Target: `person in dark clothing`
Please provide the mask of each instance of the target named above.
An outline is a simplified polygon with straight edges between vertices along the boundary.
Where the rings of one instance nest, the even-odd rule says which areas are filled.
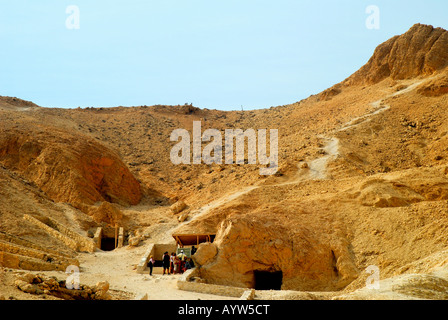
[[[191,258],[187,258],[186,262],[185,263],[185,271],[192,268],[192,262]]]
[[[170,272],[170,257],[168,253],[169,252],[165,252],[163,256],[163,275],[165,275],[165,271],[169,276]]]

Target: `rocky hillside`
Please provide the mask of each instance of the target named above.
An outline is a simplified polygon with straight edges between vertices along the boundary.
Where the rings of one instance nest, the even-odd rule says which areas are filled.
[[[365,297],[366,292],[356,293],[365,283],[365,269],[373,264],[381,270],[381,279],[392,279],[414,272],[428,274],[438,268],[447,268],[443,252],[447,249],[448,151],[448,112],[448,55],[447,30],[418,24],[404,34],[393,38],[380,45],[366,65],[347,79],[323,92],[298,102],[264,110],[229,112],[196,108],[190,105],[71,109],[43,108],[16,98],[0,98],[0,179],[5,182],[0,190],[0,231],[44,245],[45,239],[53,250],[58,244],[25,222],[24,228],[13,227],[23,222],[23,214],[53,218],[85,235],[95,226],[123,226],[129,234],[139,234],[148,242],[172,242],[172,233],[216,233],[215,242],[200,247],[197,254],[198,274],[203,282],[254,288],[256,272],[282,272],[282,290],[341,292],[341,298]],[[273,176],[259,176],[259,165],[225,164],[175,165],[170,162],[171,132],[179,128],[192,132],[193,121],[201,121],[202,132],[212,127],[224,133],[226,129],[279,129],[279,171]],[[185,203],[182,211],[173,213],[169,207],[180,200]],[[425,268],[415,268],[417,261],[425,261]],[[413,286],[401,282],[404,291]]]

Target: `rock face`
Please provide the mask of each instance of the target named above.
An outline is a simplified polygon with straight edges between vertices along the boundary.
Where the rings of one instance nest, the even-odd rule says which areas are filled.
[[[366,65],[346,80],[346,84],[375,84],[389,77],[396,80],[408,79],[422,75],[430,75],[439,70],[447,66],[448,56],[448,31],[441,28],[434,28],[428,25],[416,24],[409,31],[402,35],[394,37],[377,47],[373,55]]]
[[[91,205],[99,201],[106,201],[126,205],[139,203],[141,196],[140,185],[117,155],[107,148],[95,141],[84,136],[66,132],[59,129],[46,128],[45,130],[33,129],[28,131],[16,130],[2,131],[0,137],[0,161],[7,167],[21,173],[43,190],[53,201],[70,203],[75,206],[82,204]]]
[[[271,218],[265,217],[256,217],[249,215],[228,217],[222,224],[219,230],[214,243],[200,245],[194,257],[194,261],[199,267],[200,277],[209,283],[242,287],[253,288],[257,286],[255,276],[256,272],[282,272],[281,288],[287,290],[305,290],[309,291],[334,290],[345,286],[356,278],[357,272],[347,248],[343,242],[325,242],[312,232],[304,228],[297,230],[292,230]]]
[[[100,223],[104,222],[108,224],[113,226],[116,224],[120,224],[123,218],[123,213],[114,205],[108,202],[102,202],[98,208],[93,206],[89,208],[88,214],[92,217],[95,222]]]

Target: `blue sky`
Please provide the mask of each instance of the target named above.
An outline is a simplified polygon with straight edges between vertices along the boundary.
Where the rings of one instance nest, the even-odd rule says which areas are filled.
[[[360,0],[318,1],[282,0],[273,1],[257,0],[130,0],[126,1],[80,0],[14,0],[0,0],[0,95],[13,96],[32,101],[44,107],[101,107],[191,103],[200,108],[231,110],[267,108],[295,102],[317,93],[345,79],[367,62],[377,45],[395,35],[405,33],[414,23],[423,23],[448,29],[448,0],[407,1]],[[380,29],[367,29],[366,24],[368,5],[376,5],[380,11]],[[79,7],[79,29],[68,29],[65,22],[71,15],[65,11],[70,4]]]

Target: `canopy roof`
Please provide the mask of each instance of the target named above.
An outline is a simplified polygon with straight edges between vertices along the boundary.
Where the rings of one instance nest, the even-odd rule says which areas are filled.
[[[186,246],[190,246],[199,245],[200,243],[209,242],[213,242],[214,239],[216,235],[214,234],[173,234],[173,238],[175,239],[177,244],[181,247]]]

